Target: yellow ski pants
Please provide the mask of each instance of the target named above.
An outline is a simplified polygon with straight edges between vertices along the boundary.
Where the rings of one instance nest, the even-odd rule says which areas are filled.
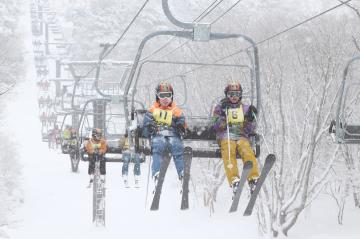
[[[238,141],[232,140],[223,139],[220,141],[221,153],[222,157],[227,178],[228,181],[231,187],[232,181],[236,178],[240,178],[237,164],[236,155],[236,151],[239,154],[244,164],[247,161],[251,161],[253,165],[252,169],[249,174],[247,179],[249,180],[259,178],[259,171],[257,161],[248,139],[242,137]],[[229,153],[229,146],[228,142],[230,142],[230,154]],[[229,160],[229,155],[231,156]]]

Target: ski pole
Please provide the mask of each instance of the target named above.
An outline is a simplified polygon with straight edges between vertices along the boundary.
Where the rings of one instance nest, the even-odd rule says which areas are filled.
[[[230,150],[230,136],[229,127],[228,114],[227,107],[225,113],[226,117],[227,131],[228,150],[228,163],[227,168],[232,169],[233,167],[232,163],[231,162],[230,155],[231,157]]]
[[[148,192],[149,188],[150,174],[150,169],[152,160],[152,156],[150,154],[150,157],[148,169],[148,177],[146,189],[145,205],[145,211],[147,206]]]

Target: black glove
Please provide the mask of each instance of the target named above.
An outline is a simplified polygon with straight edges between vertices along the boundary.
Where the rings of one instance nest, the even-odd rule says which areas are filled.
[[[248,122],[252,122],[254,121],[256,116],[258,112],[256,108],[257,107],[255,107],[252,105],[250,105],[248,111],[245,116],[245,118]]]
[[[186,130],[183,124],[180,123],[176,125],[176,129],[179,134],[183,137],[185,135],[186,131]]]
[[[220,116],[225,117],[226,117],[227,112],[226,114],[226,112],[228,108],[228,103],[225,101],[221,103],[221,111]]]
[[[227,122],[225,116],[221,116],[221,118],[220,116],[218,120],[219,124],[219,129],[222,130],[226,130],[227,126]]]
[[[147,126],[148,131],[150,134],[154,134],[156,132],[157,128],[156,123],[152,121],[153,122],[149,122],[149,124]]]

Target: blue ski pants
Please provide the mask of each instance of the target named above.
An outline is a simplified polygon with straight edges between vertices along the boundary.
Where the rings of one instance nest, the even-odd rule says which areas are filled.
[[[152,155],[153,160],[152,163],[152,176],[153,176],[158,172],[160,171],[160,167],[164,152],[168,151],[169,152],[170,152],[173,158],[177,172],[179,177],[182,176],[184,168],[183,153],[184,148],[183,143],[180,137],[175,136],[169,137],[158,135],[153,137],[151,141]]]
[[[128,172],[129,164],[132,158],[134,159],[134,171],[133,171],[136,176],[140,175],[140,155],[137,153],[136,153],[132,155],[130,154],[132,153],[124,152],[122,156],[123,156],[123,160],[122,173],[123,177],[124,175],[128,175]]]

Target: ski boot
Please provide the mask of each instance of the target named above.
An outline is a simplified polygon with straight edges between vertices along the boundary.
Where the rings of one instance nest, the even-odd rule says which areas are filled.
[[[123,180],[125,188],[129,188],[128,180],[128,176],[127,175],[123,175]]]
[[[139,188],[140,187],[139,182],[140,180],[140,176],[139,175],[135,175],[134,178],[134,183],[136,188]]]
[[[94,175],[90,175],[90,178],[89,183],[87,187],[87,188],[91,188],[94,180]]]
[[[100,175],[100,182],[101,184],[105,184],[105,175]]]
[[[250,194],[253,194],[254,190],[255,190],[257,182],[257,179],[252,179],[248,181],[248,183],[250,190]]]
[[[153,177],[154,183],[154,187],[153,194],[155,194],[156,189],[159,175],[159,171],[158,173],[157,171]]]
[[[236,194],[237,188],[239,184],[240,180],[238,177],[235,177],[232,181],[231,186],[233,193],[232,200],[234,196]]]
[[[180,194],[182,194],[183,182],[183,180],[184,176],[182,171],[179,176],[180,184],[180,189],[181,187]]]

